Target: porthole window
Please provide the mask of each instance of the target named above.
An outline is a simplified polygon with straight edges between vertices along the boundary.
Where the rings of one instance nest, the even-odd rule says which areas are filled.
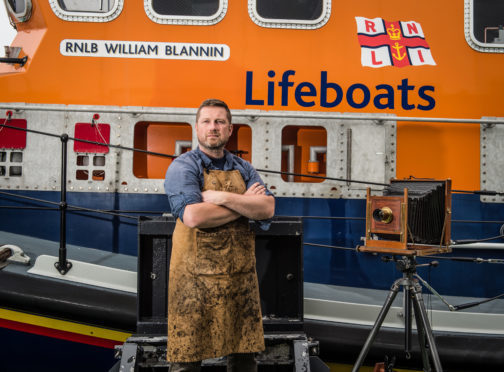
[[[312,0],[308,1],[304,0],[249,0],[248,7],[250,18],[257,24],[263,27],[283,28],[315,29],[321,27],[326,24],[330,16],[331,4],[331,0]]]
[[[281,152],[282,156],[281,167],[282,172],[294,173],[292,174],[282,174],[282,179],[287,182],[296,182],[313,183],[322,182],[324,178],[318,178],[301,176],[298,174],[326,177],[326,171],[327,133],[325,128],[318,126],[295,126],[291,125],[283,128],[282,133],[282,143]]]
[[[144,8],[148,17],[153,21],[157,23],[166,24],[204,25],[216,24],[221,21],[225,15],[227,10],[228,0],[173,0],[169,1],[163,0],[144,0]]]
[[[5,0],[6,7],[9,13],[19,22],[25,22],[31,17],[32,4],[31,0]]]
[[[122,11],[124,0],[48,0],[54,13],[60,18],[67,21],[90,22],[107,22],[117,18]]]
[[[502,16],[504,13],[504,2],[493,0],[465,0],[465,33],[466,39],[470,46],[477,51],[483,52],[504,53],[504,21]]]

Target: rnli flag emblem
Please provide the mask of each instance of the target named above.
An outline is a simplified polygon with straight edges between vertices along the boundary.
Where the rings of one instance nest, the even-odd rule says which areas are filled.
[[[424,33],[420,24],[414,21],[400,21],[390,22],[380,18],[375,18],[371,19],[362,17],[356,17],[358,39],[361,47],[361,62],[363,66],[376,68],[388,66],[402,67],[406,66],[431,65],[436,65],[428,45],[425,39]]]

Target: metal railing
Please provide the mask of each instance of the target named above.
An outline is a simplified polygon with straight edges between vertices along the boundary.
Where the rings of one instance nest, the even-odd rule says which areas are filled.
[[[103,108],[75,107],[54,105],[20,104],[0,104],[0,109],[5,108],[10,110],[6,113],[7,117],[0,126],[7,128],[61,139],[61,187],[59,203],[3,191],[0,194],[23,199],[49,204],[56,205],[60,213],[60,236],[59,261],[55,263],[56,268],[63,276],[71,269],[72,265],[67,259],[66,242],[66,215],[69,210],[86,211],[134,219],[138,217],[123,214],[119,211],[108,211],[67,205],[67,149],[68,141],[75,141],[118,149],[143,153],[150,155],[172,158],[176,158],[177,156],[135,148],[76,138],[65,133],[60,135],[48,132],[12,126],[7,124],[12,117],[13,111],[19,112],[25,110],[54,111],[89,112],[143,114],[192,114],[196,111],[192,109],[181,109],[175,110],[171,109],[129,108]],[[504,119],[466,119],[444,118],[432,118],[361,115],[298,113],[257,112],[248,110],[232,111],[235,116],[299,118],[346,120],[399,121],[449,123],[499,125],[504,123]],[[303,174],[262,169],[256,170],[265,173],[281,174],[333,180],[341,182],[386,186],[389,184],[357,180],[326,177],[307,174]],[[484,195],[504,195],[503,192],[477,190],[473,191],[461,190],[453,190],[454,192],[469,193]],[[353,217],[331,217],[301,216],[305,218],[318,218],[357,219]],[[502,223],[502,221],[480,221],[490,223]],[[153,213],[155,212],[133,211],[135,213]],[[327,247],[338,248],[344,248],[327,245]],[[54,208],[43,208],[49,210],[54,210]],[[465,222],[460,220],[451,222]]]
[[[118,213],[104,211],[68,205],[67,200],[67,169],[68,141],[70,140],[121,149],[122,150],[136,151],[153,155],[174,158],[176,156],[127,147],[92,141],[71,137],[66,133],[59,135],[52,133],[12,126],[7,124],[12,116],[12,112],[8,112],[3,124],[0,124],[0,127],[32,133],[55,138],[60,138],[61,142],[61,186],[59,203],[53,202],[46,200],[0,191],[1,194],[19,198],[48,204],[57,205],[60,213],[60,232],[59,259],[55,264],[56,269],[64,276],[72,267],[71,262],[67,260],[66,237],[66,230],[67,212],[70,206],[72,210],[88,211],[136,219],[135,217]]]

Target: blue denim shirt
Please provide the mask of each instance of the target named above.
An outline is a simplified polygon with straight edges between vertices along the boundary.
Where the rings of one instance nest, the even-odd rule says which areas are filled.
[[[204,179],[203,173],[205,169],[211,170],[217,169],[213,164],[211,159],[198,148],[185,153],[174,160],[167,170],[165,178],[164,186],[171,209],[172,215],[182,220],[186,205],[194,204],[202,202],[201,191],[203,187]],[[256,182],[264,183],[256,171],[249,162],[224,150],[225,162],[222,170],[226,171],[235,170],[239,171],[245,183],[247,189]],[[270,220],[258,221],[263,230],[269,230]],[[266,195],[272,195],[272,193],[266,188]]]

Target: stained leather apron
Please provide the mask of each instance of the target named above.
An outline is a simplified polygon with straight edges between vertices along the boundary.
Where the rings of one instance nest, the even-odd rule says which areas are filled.
[[[257,277],[255,265],[255,234],[249,230],[248,218],[241,218],[221,226],[207,229],[189,228],[178,219],[173,233],[168,296],[168,333],[167,360],[173,362],[188,362],[224,356],[234,353],[245,353],[264,351],[264,338]],[[228,191],[242,194],[247,190],[239,170],[227,171],[211,170],[204,173],[204,190]]]

